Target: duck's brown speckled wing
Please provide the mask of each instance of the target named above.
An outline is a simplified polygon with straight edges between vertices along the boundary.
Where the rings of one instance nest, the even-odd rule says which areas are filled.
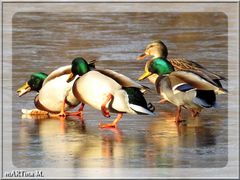
[[[189,70],[197,72],[204,74],[210,78],[214,80],[226,80],[228,79],[224,77],[209,71],[205,68],[199,64],[193,61],[190,61],[186,59],[182,58],[172,58],[168,61],[173,65],[175,70],[177,71],[184,70],[182,71]]]

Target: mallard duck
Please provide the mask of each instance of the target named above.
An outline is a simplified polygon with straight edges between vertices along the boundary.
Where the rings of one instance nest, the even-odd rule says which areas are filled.
[[[203,108],[208,108],[216,106],[216,96],[215,92],[218,94],[225,94],[227,91],[221,87],[210,78],[206,78],[202,76],[196,72],[188,70],[186,71],[175,71],[173,66],[167,59],[161,58],[156,58],[147,62],[146,66],[145,71],[138,79],[140,81],[150,76],[155,73],[159,75],[155,82],[156,89],[158,93],[168,101],[177,106],[177,110],[175,118],[176,122],[181,122],[180,112],[181,114],[181,107],[185,107],[191,111],[194,117],[198,115]]]
[[[69,82],[77,75],[81,76],[74,82],[72,90],[76,98],[83,103],[91,106],[96,109],[101,110],[105,117],[110,117],[110,112],[114,113],[118,113],[116,119],[110,124],[102,124],[101,121],[99,125],[101,128],[110,127],[116,128],[117,124],[122,117],[124,113],[153,115],[154,107],[149,103],[148,105],[143,95],[144,87],[136,82],[125,76],[121,74],[111,70],[107,69],[94,69],[89,66],[85,59],[79,57],[72,60],[72,73],[69,77],[68,82]]]
[[[171,58],[173,59],[168,59],[168,60],[172,65],[176,71],[179,70],[190,70],[198,73],[202,75],[201,76],[210,78],[216,83],[220,86],[222,87],[220,80],[226,80],[228,79],[224,77],[209,71],[205,68],[199,64],[195,62],[181,58]],[[137,57],[138,60],[142,60],[146,58],[147,57],[151,56],[154,58],[152,59],[159,58],[167,59],[168,54],[168,50],[165,44],[160,40],[155,40],[157,41],[153,41],[149,44],[147,46],[144,52],[144,53]],[[150,81],[150,82],[154,83],[158,76],[159,75],[154,74],[153,75],[148,77]],[[147,68],[145,65],[145,69]]]
[[[44,73],[40,72],[33,73],[28,81],[21,87],[17,90],[19,97],[31,91],[35,91],[38,92],[34,100],[34,103],[37,109],[51,113],[55,113],[54,114],[58,113],[59,116],[64,116],[66,115],[65,111],[75,107],[80,103],[75,97],[72,92],[72,88],[74,81],[70,83],[67,83],[66,81],[68,77],[71,72],[71,65],[67,66],[61,67],[55,70],[48,75]],[[32,111],[32,114],[38,114],[38,111]],[[72,113],[68,113],[69,116]]]

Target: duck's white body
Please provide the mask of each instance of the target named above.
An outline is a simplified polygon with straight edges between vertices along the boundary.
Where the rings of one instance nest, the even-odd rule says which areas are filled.
[[[164,77],[159,83],[157,86],[158,89],[159,87],[160,94],[163,98],[175,105],[179,107],[179,106],[183,106],[189,109],[196,109],[200,111],[203,107],[193,102],[193,100],[196,96],[197,92],[196,93],[196,89],[192,89],[186,92],[177,91],[172,90],[171,81],[170,83],[169,77]]]
[[[81,102],[88,104],[93,107],[99,110],[101,110],[101,106],[104,102],[109,94],[112,94],[114,97],[111,108],[109,108],[109,102],[106,107],[110,109],[114,109],[120,112],[124,112],[136,114],[129,106],[127,94],[117,82],[105,75],[104,75],[97,71],[91,71],[87,73],[86,73],[75,82],[74,86],[76,86],[78,91],[77,92],[76,96],[81,98]]]
[[[223,93],[224,91],[218,87],[202,78],[202,77],[192,72],[188,71],[175,71],[166,76],[159,76],[159,77],[156,81],[156,86],[157,90],[163,98],[175,105],[179,107],[183,106],[188,109],[195,109],[199,111],[203,108],[215,107],[216,105],[216,99],[214,91],[216,92]],[[182,91],[177,89],[180,87],[186,86],[185,87],[185,91],[183,87]]]
[[[137,108],[139,112],[143,111],[143,113],[150,114],[154,114],[148,110],[143,108],[144,107],[134,105],[129,103],[129,100],[127,92],[123,89],[122,90],[122,85],[120,84],[112,78],[96,70],[94,70],[85,74],[75,81],[74,85],[73,86],[73,91],[74,95],[78,98],[78,100],[86,104],[88,104],[94,108],[101,110],[102,103],[103,105],[107,98],[109,94],[113,95],[113,99],[108,103],[106,104],[106,108],[108,108],[110,112],[121,112],[126,113],[137,114],[135,110],[132,110]],[[110,71],[108,71],[115,75],[117,75],[116,72]],[[122,75],[118,75],[123,78],[127,78]]]
[[[51,73],[45,80],[43,83],[43,87],[40,89],[39,93],[36,97],[35,100],[35,104],[38,109],[47,111],[52,112],[56,112],[54,113],[60,112],[62,105],[66,97],[65,111],[78,105],[79,101],[77,100],[73,94],[72,89],[74,82],[77,78],[77,77],[72,81],[68,83],[67,80],[69,75],[70,69],[71,71],[71,66],[65,66],[60,68],[59,68]]]

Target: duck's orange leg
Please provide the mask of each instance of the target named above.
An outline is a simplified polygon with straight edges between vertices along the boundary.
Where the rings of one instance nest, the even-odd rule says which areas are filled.
[[[177,123],[181,122],[180,116],[181,114],[181,106],[177,107],[177,109],[175,119],[176,124]]]
[[[64,100],[61,107],[60,113],[58,113],[58,116],[62,117],[66,117],[65,108],[66,101],[64,98]]]
[[[83,111],[85,104],[83,103],[81,103],[79,108],[78,111],[74,112],[66,112],[66,115],[71,116],[80,116],[80,118],[83,118]]]
[[[116,128],[117,126],[117,124],[122,117],[123,115],[123,113],[118,113],[118,114],[115,120],[110,124],[102,124],[100,121],[99,126],[101,128]]]
[[[56,114],[49,113],[49,116],[52,117],[66,117],[65,108],[66,101],[64,100],[61,106],[60,113]]]
[[[110,116],[109,110],[106,108],[106,104],[112,99],[113,99],[113,95],[112,94],[108,94],[107,97],[107,98],[104,102],[101,107],[101,110],[104,116],[109,118]]]

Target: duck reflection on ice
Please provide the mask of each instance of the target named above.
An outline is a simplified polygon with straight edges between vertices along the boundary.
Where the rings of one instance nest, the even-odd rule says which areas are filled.
[[[56,165],[57,160],[57,167],[72,167],[70,166],[79,167],[111,167],[113,162],[112,159],[123,156],[123,152],[122,147],[118,145],[122,143],[122,134],[121,130],[117,128],[111,129],[98,129],[96,124],[96,127],[86,126],[83,120],[82,122],[79,117],[67,117],[66,119],[62,118],[50,118],[47,116],[29,116],[23,115],[21,124],[27,124],[26,129],[20,132],[21,137],[22,135],[21,141],[25,143],[25,147],[31,147],[31,142],[38,141],[44,155],[43,159],[48,159],[47,166],[51,166],[51,162]]]
[[[208,155],[209,152],[215,154],[216,139],[218,135],[214,128],[209,128],[207,120],[198,117],[194,119],[189,119],[187,123],[180,125],[172,123],[174,119],[174,115],[170,113],[166,112],[160,112],[161,116],[157,117],[149,126],[148,129],[149,134],[146,135],[146,139],[150,145],[147,149],[145,154],[148,166],[153,167],[159,166],[164,167],[177,167],[181,164],[184,164],[185,167],[195,167],[202,166],[204,163],[207,168],[205,159],[199,157],[199,161],[195,161],[194,157],[204,155]],[[213,161],[217,159],[211,160]]]

